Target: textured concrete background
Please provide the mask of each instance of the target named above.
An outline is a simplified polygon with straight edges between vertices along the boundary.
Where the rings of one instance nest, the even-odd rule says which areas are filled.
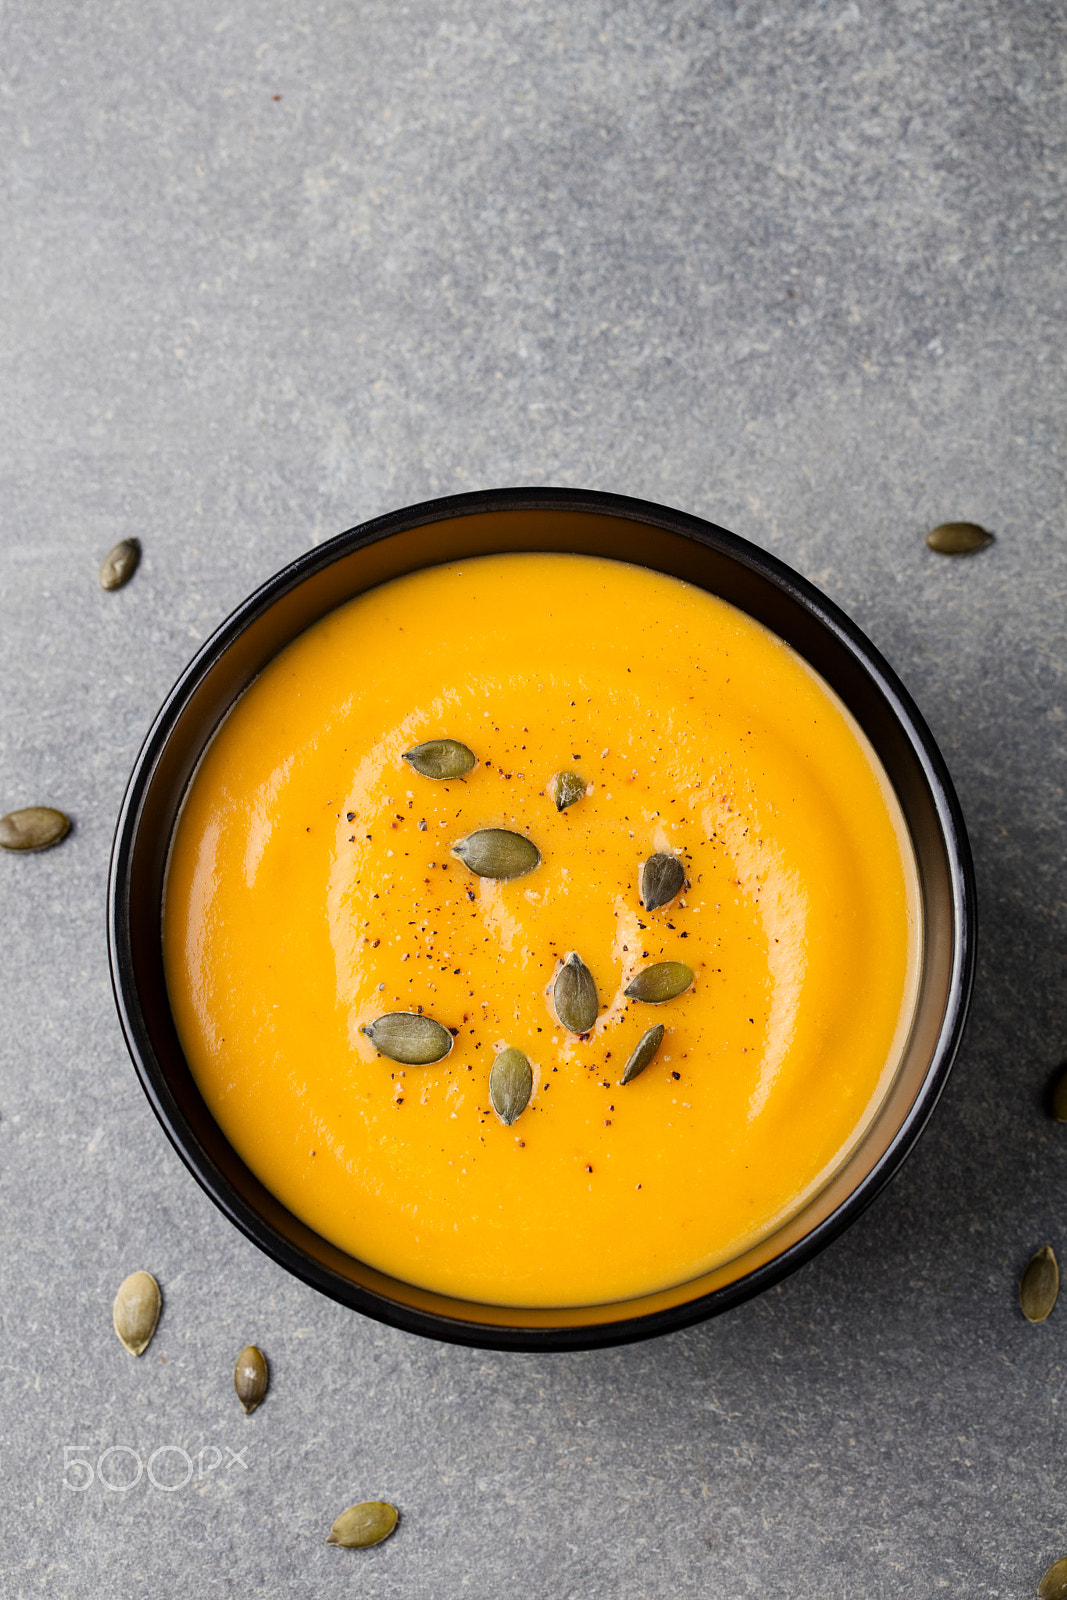
[[[1067,1311],[1031,1328],[1014,1300],[1021,1265],[1045,1241],[1067,1258],[1067,1130],[1048,1120],[1042,1097],[1067,1052],[1064,873],[1063,149],[1065,16],[1050,0],[768,0],[762,4],[329,0],[15,1],[3,20],[2,471],[0,490],[0,808],[50,801],[73,813],[76,831],[52,854],[0,860],[0,1273],[0,1591],[6,1597],[248,1596],[620,1600],[1032,1595],[1045,1564],[1067,1551]],[[104,953],[104,891],[111,831],[128,770],[154,710],[194,647],[251,588],[311,542],[428,495],[510,483],[580,485],[659,499],[720,522],[793,563],[854,614],[904,677],[943,745],[972,829],[984,925],[972,1022],[946,1099],[899,1180],[839,1243],[773,1293],[711,1324],[637,1348],[544,1359],[439,1347],[364,1321],[290,1280],[224,1223],[171,1152],[136,1083],[113,1012]],[[116,1283],[139,1266],[160,1278],[167,1303],[154,1345],[135,1363],[109,1327]],[[86,1456],[116,1485],[171,1444],[213,1469],[182,1488],[65,1488],[64,1448]],[[363,1556],[323,1545],[337,1511],[369,1495],[395,1500],[405,1519],[391,1542]],[[270,1354],[274,1387],[259,1414],[245,1420],[229,1386],[234,1354],[251,1339]],[[989,526],[997,545],[966,562],[939,561],[921,542],[932,523],[965,517]],[[143,569],[122,593],[101,594],[95,569],[110,544],[132,533],[145,542]],[[183,1457],[156,1456],[157,1481],[180,1480]]]

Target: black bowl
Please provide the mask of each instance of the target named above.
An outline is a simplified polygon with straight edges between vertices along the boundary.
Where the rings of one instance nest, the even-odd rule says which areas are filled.
[[[381,517],[302,555],[248,598],[202,647],[164,703],[137,759],[118,821],[109,882],[109,944],[113,987],[125,1037],[146,1094],[171,1141],[200,1184],[232,1222],[280,1264],[315,1288],[378,1320],[435,1338],[485,1347],[538,1350],[601,1347],[657,1335],[717,1314],[767,1288],[813,1256],[855,1219],[898,1169],[942,1093],[962,1032],[973,975],[975,914],[973,871],[963,820],[944,762],[915,706],[888,665],[855,625],[816,589],[773,557],[714,525],[676,511],[624,497],[570,490],[512,489],[446,498]],[[921,884],[924,946],[916,1015],[903,1060],[871,1128],[832,1181],[782,1227],[726,1265],[680,1286],[619,1303],[582,1308],[521,1310],[452,1299],[388,1277],[328,1243],[281,1205],[239,1159],[209,1114],[184,1059],[171,1015],[162,961],[161,906],[168,847],[184,790],[211,735],[236,698],[270,659],[322,615],[375,585],[417,569],[484,554],[523,551],[575,552],[619,559],[677,576],[722,597],[782,637],[819,672],[857,719],[883,763],[910,829]]]

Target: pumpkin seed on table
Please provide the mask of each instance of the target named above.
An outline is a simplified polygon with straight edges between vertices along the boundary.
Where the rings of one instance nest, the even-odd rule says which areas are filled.
[[[396,1508],[387,1502],[369,1501],[349,1507],[334,1522],[326,1543],[346,1548],[366,1548],[376,1545],[390,1536],[397,1526],[399,1514]]]
[[[533,1073],[528,1059],[519,1049],[511,1047],[504,1050],[496,1057],[490,1074],[489,1087],[490,1100],[497,1115],[505,1126],[511,1126],[527,1107],[531,1096],[533,1084]]]
[[[424,742],[404,753],[402,759],[409,763],[419,775],[438,781],[461,778],[475,766],[476,759],[472,751],[460,742],[450,739],[438,739]]]
[[[1040,1580],[1037,1593],[1039,1600],[1067,1600],[1067,1558],[1061,1558],[1048,1568]]]
[[[115,545],[108,553],[99,570],[99,584],[104,591],[111,591],[120,588],[130,581],[138,567],[141,557],[141,543],[135,538],[128,538]]]
[[[359,1031],[367,1037],[379,1053],[396,1062],[407,1065],[428,1065],[443,1059],[451,1051],[454,1040],[450,1031],[434,1019],[421,1013],[401,1012],[384,1015],[361,1027]]]
[[[120,1286],[113,1303],[113,1324],[117,1335],[129,1353],[139,1357],[147,1347],[155,1332],[161,1309],[161,1295],[158,1284],[152,1275],[144,1271],[138,1271],[127,1277]]]
[[[656,910],[671,901],[685,885],[684,867],[679,857],[666,853],[656,853],[644,863],[641,872],[641,899],[646,911]]]
[[[577,774],[568,770],[556,774],[553,785],[553,796],[557,812],[561,812],[585,796],[586,782]]]
[[[498,880],[507,880],[526,875],[541,864],[541,853],[535,844],[523,835],[505,829],[489,828],[476,831],[452,846],[452,853],[477,876]]]
[[[248,1345],[237,1356],[234,1372],[234,1387],[245,1414],[253,1413],[265,1396],[269,1380],[269,1371],[266,1359],[259,1347]]]
[[[643,1003],[660,1004],[677,998],[689,988],[694,980],[694,972],[681,962],[661,962],[646,968],[639,972],[624,991],[625,996]]]
[[[665,1028],[663,1024],[655,1024],[644,1033],[625,1065],[619,1083],[624,1086],[631,1082],[645,1070],[655,1057],[665,1035]]]
[[[1067,1072],[1063,1072],[1055,1086],[1052,1094],[1051,1107],[1053,1117],[1059,1122],[1067,1122]]]
[[[1057,1300],[1059,1288],[1059,1277],[1058,1264],[1053,1249],[1047,1244],[1033,1256],[1022,1275],[1019,1287],[1020,1306],[1025,1317],[1033,1323],[1043,1322],[1050,1314]]]
[[[59,843],[70,830],[71,821],[63,812],[51,807],[31,806],[14,811],[0,818],[0,848],[18,852],[28,852],[45,850]]]
[[[994,536],[979,525],[965,522],[953,522],[937,526],[926,535],[926,544],[934,552],[950,556],[959,556],[975,553],[994,542]]]
[[[579,1035],[587,1033],[595,1024],[599,1009],[597,992],[592,974],[577,952],[570,952],[554,980],[552,995],[555,1012],[561,1025],[569,1032]]]

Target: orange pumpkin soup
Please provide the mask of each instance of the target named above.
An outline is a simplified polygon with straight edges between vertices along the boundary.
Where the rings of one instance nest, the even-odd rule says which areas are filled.
[[[895,1072],[911,1022],[921,942],[918,882],[904,821],[883,770],[849,713],[801,658],[760,624],[698,588],[639,567],[586,556],[532,554],[475,558],[394,580],[337,609],[281,652],[228,713],[193,778],[172,841],[164,910],[164,950],[170,998],[184,1052],[210,1111],[246,1164],[293,1213],[340,1247],[402,1280],[459,1297],[511,1306],[576,1306],[628,1298],[684,1281],[732,1258],[794,1214],[833,1174],[867,1129]],[[429,1065],[404,1065],[379,1052],[365,1030],[395,1015],[431,1018],[448,1031],[445,1056]],[[515,878],[482,877],[453,848],[489,828],[531,840],[540,862]],[[595,987],[595,1021],[580,1035],[560,1025],[555,981],[575,952]],[[506,1048],[527,1057],[529,1101],[509,1125],[490,1100],[490,1069]],[[427,777],[404,754],[439,738],[466,745],[476,762],[463,777]],[[638,974],[665,961],[690,969],[693,981],[675,998],[648,1004],[624,993]],[[676,893],[656,910],[642,904],[642,867],[653,856],[676,858]],[[655,1057],[630,1083],[619,1082],[638,1041],[657,1023],[665,1030]],[[566,771],[574,801],[557,810],[557,776]]]

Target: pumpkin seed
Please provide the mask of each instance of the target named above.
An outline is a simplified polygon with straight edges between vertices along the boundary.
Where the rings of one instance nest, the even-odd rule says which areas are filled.
[[[259,1347],[249,1345],[242,1350],[236,1360],[234,1372],[234,1385],[239,1400],[246,1414],[251,1414],[262,1401],[267,1391],[269,1376],[267,1361]]]
[[[380,1053],[390,1059],[406,1065],[423,1065],[435,1063],[448,1055],[453,1045],[453,1035],[440,1023],[426,1015],[408,1012],[401,1012],[383,1015],[372,1022],[361,1026],[360,1030]]]
[[[1058,1121],[1067,1122],[1067,1072],[1064,1072],[1059,1079],[1053,1091],[1051,1104],[1053,1117]]]
[[[1025,1317],[1033,1323],[1043,1322],[1050,1314],[1057,1300],[1059,1288],[1059,1275],[1058,1266],[1053,1249],[1047,1244],[1033,1256],[1022,1275],[1019,1288],[1020,1305]]]
[[[0,847],[10,851],[27,852],[45,850],[57,844],[66,836],[71,826],[70,820],[63,812],[50,807],[33,806],[10,812],[0,819]]]
[[[586,782],[575,772],[564,771],[557,774],[554,781],[553,791],[557,812],[561,812],[585,796]]]
[[[533,1082],[532,1068],[526,1056],[516,1048],[507,1048],[496,1057],[490,1074],[489,1087],[490,1100],[500,1120],[507,1126],[512,1125],[526,1108],[532,1092]]]
[[[1067,1558],[1061,1558],[1048,1568],[1041,1579],[1038,1588],[1038,1600],[1067,1600]]]
[[[653,1060],[661,1044],[665,1034],[665,1027],[661,1024],[656,1024],[644,1033],[625,1065],[622,1076],[619,1081],[621,1085],[626,1085],[635,1079]]]
[[[527,874],[539,866],[542,858],[539,850],[528,837],[503,829],[489,828],[476,831],[452,846],[452,852],[477,876],[499,880],[508,880]]]
[[[570,952],[555,979],[553,987],[553,1005],[560,1024],[571,1033],[580,1035],[589,1031],[595,1023],[599,1008],[595,983],[591,972],[576,952]]]
[[[641,898],[646,911],[653,911],[666,904],[675,897],[685,884],[685,874],[683,865],[679,857],[666,853],[656,853],[643,864],[641,875]]]
[[[158,1284],[152,1275],[144,1271],[138,1271],[127,1277],[120,1286],[113,1303],[113,1324],[117,1335],[127,1350],[135,1356],[140,1356],[148,1346],[155,1332],[161,1309],[161,1296]]]
[[[937,526],[926,535],[926,544],[932,550],[943,555],[957,556],[975,553],[994,542],[994,536],[977,524],[962,522],[953,522]]]
[[[396,1527],[399,1519],[399,1513],[395,1507],[385,1502],[371,1501],[348,1507],[334,1522],[326,1542],[340,1547],[362,1549],[378,1544],[390,1536]]]
[[[115,545],[108,553],[99,569],[99,582],[102,589],[109,591],[117,589],[129,582],[138,567],[141,557],[141,543],[135,538],[128,538]]]
[[[694,974],[688,966],[679,962],[661,962],[644,969],[638,973],[624,991],[626,997],[648,1004],[661,1004],[676,998],[686,991],[694,981]]]
[[[477,759],[469,748],[456,740],[440,739],[425,742],[404,753],[403,758],[422,776],[436,780],[457,779],[462,777],[473,768]]]

